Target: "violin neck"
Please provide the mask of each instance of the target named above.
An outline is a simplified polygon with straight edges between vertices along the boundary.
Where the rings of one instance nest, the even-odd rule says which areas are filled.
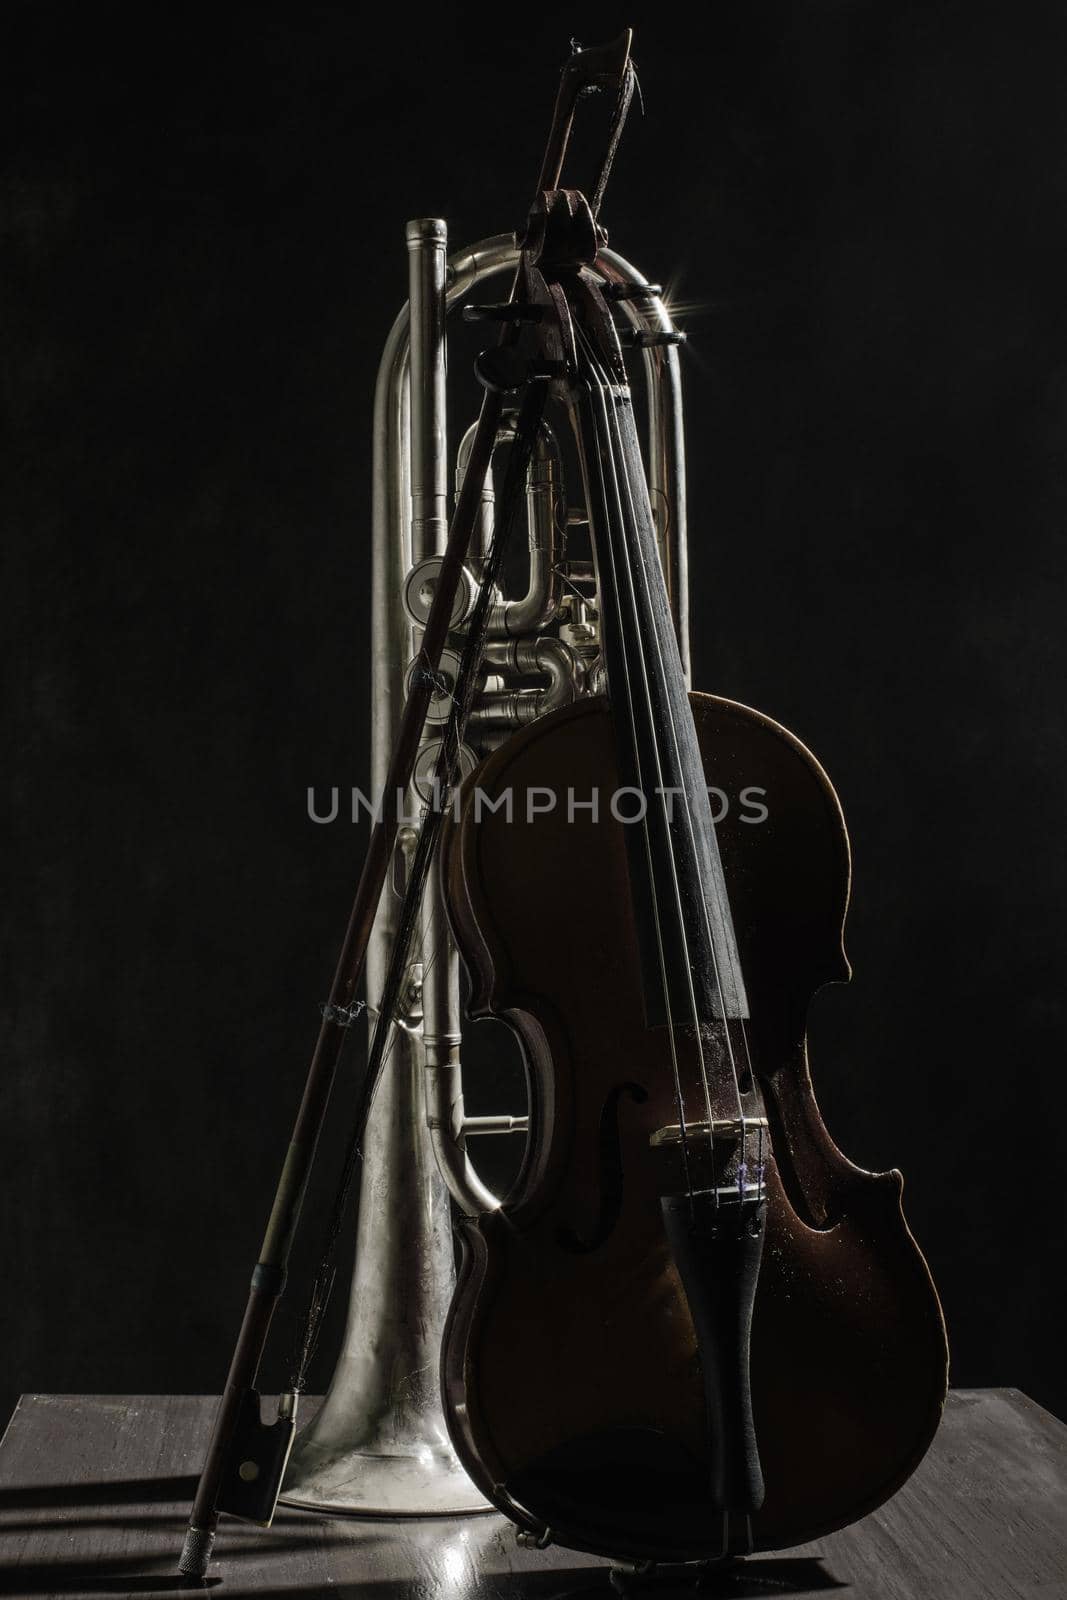
[[[578,399],[578,429],[601,604],[609,694],[615,729],[620,787],[616,813],[635,820],[625,828],[642,966],[646,1017],[651,1026],[703,1026],[715,1020],[747,1017],[747,1000],[706,783],[661,564],[629,390],[620,384],[594,380]]]

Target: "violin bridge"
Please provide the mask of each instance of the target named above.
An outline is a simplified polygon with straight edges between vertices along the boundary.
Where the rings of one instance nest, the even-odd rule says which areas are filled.
[[[684,1136],[686,1141],[699,1141],[709,1138],[713,1141],[735,1141],[754,1132],[766,1131],[768,1127],[767,1119],[762,1117],[730,1118],[689,1122],[685,1125]],[[655,1131],[650,1137],[649,1143],[652,1149],[673,1146],[680,1146],[683,1142],[683,1131],[680,1124],[670,1124]]]

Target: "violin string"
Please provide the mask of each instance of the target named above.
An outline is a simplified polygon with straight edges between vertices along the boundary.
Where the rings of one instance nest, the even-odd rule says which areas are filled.
[[[716,953],[709,915],[705,898],[701,894],[700,904],[703,911],[709,950],[723,1024],[723,1031],[735,1089],[738,1116],[743,1122],[744,1112],[738,1068],[731,1035],[720,968]],[[697,856],[695,822],[688,790],[683,786],[683,804],[684,816],[695,860]],[[672,708],[668,699],[666,707],[677,768],[681,769],[680,742]],[[624,481],[631,511],[631,525],[636,526],[637,515],[632,478],[629,471],[624,470]],[[649,573],[641,541],[636,541],[636,547],[647,589],[651,586],[654,577]],[[657,631],[653,630],[653,641],[662,680],[666,668],[661,641]],[[619,400],[613,395],[613,407],[619,415]]]
[[[628,701],[634,758],[646,808],[643,824],[661,976],[668,1019],[668,1030],[679,1104],[684,1102],[664,946],[647,813],[648,794],[644,781],[632,701]],[[674,895],[702,1081],[709,1123],[712,1119],[710,1084],[707,1073],[695,991],[693,987],[680,886],[668,825],[665,829]],[[622,505],[618,484],[618,467],[616,463],[605,395],[606,381],[584,332],[577,329],[594,381],[592,388],[604,412],[604,450],[611,468],[615,496],[621,513]],[[622,592],[618,580],[619,566],[623,564],[636,624],[636,592],[627,542],[622,541],[620,562],[616,560],[615,542],[606,528],[605,542],[621,610]],[[653,737],[653,748],[659,777],[658,796],[666,818],[666,793],[655,741],[647,663],[640,631],[635,625],[631,633],[637,645],[637,653]],[[624,662],[629,661],[624,630],[619,626]],[[631,685],[635,680],[627,665],[627,680]],[[692,1196],[691,1183],[686,1186]]]
[[[646,855],[659,969],[667,1020],[667,1030],[672,1066],[685,1188],[691,1203],[694,1195],[690,1159],[689,1135],[667,965],[659,908],[659,899],[655,879],[651,842],[646,810],[641,819]],[[642,794],[645,788],[632,703],[628,703],[628,715],[635,766]],[[606,555],[611,566],[617,593],[618,587],[615,553],[610,537],[606,537]],[[623,631],[620,627],[620,643],[627,677],[629,681],[628,651]],[[634,629],[634,635],[640,650],[640,636]]]
[[[667,1021],[667,1034],[669,1038],[675,1096],[678,1113],[678,1131],[681,1147],[681,1161],[689,1198],[693,1197],[693,1180],[689,1171],[689,1140],[685,1109],[685,1094],[681,1085],[681,1073],[675,1040],[666,962],[653,871],[653,857],[648,829],[648,819],[644,813],[641,817],[641,829],[645,838],[645,852],[648,859],[649,891],[653,900],[653,922],[656,929],[656,942]],[[629,705],[630,741],[633,751],[633,759],[640,779],[641,759],[637,744],[637,724],[633,718],[633,707]],[[604,499],[606,505],[606,488],[600,456],[593,457],[589,450],[583,450],[588,472],[592,472],[593,462],[597,465]],[[629,679],[629,652],[624,630],[619,629],[619,638],[625,670]],[[610,539],[605,538],[605,554],[617,583],[616,564]],[[585,355],[590,353],[581,330],[575,330],[585,347]],[[640,637],[636,631],[634,636],[640,649]],[[581,428],[577,432],[581,443]],[[593,418],[593,432],[595,432],[595,418]]]
[[[746,1176],[748,1130],[746,1124],[741,1079],[731,1031],[731,1020],[727,1016],[721,977],[705,901],[701,896],[701,902],[705,915],[709,947],[722,1016],[722,1027],[735,1087],[737,1109],[741,1130],[740,1140],[739,1177],[743,1188]],[[736,1020],[744,1050],[744,1063],[751,1088],[755,1092],[756,1080],[744,1017]],[[760,1127],[757,1158],[757,1184],[761,1195],[763,1180],[763,1131]],[[684,805],[691,839],[695,842],[695,829],[688,792],[683,790]],[[631,509],[634,513],[632,480],[627,472],[626,479],[627,491],[631,498]],[[669,703],[668,706],[676,752],[678,748],[677,733]],[[658,636],[654,635],[662,675],[664,664]],[[709,1133],[712,1149],[712,1167],[714,1173],[715,1165],[714,1139]],[[641,561],[645,561],[644,553],[639,543],[638,551]],[[647,584],[649,575],[646,565],[644,570]],[[761,1110],[757,1097],[757,1113]]]
[[[744,1018],[737,1020],[743,1046],[749,1091],[753,1098],[757,1115],[764,1115],[762,1096],[758,1089]],[[758,1134],[757,1163],[757,1199],[761,1199],[763,1191],[764,1156],[764,1129],[760,1125],[757,1130]],[[742,1162],[746,1160],[747,1127],[742,1119]]]
[[[705,1039],[693,978],[693,969],[679,874],[674,852],[666,790],[659,754],[649,679],[649,669],[642,636],[638,633],[641,646],[641,665],[649,727],[652,734],[659,781],[657,791],[663,813],[664,832],[671,875],[678,932],[698,1058],[708,1126],[708,1144],[713,1191],[718,1191],[716,1155],[713,1134],[714,1114],[705,1047]],[[636,615],[636,588],[631,555],[628,543],[623,544],[623,556],[632,604]],[[619,472],[614,453],[615,432],[609,426],[607,430],[616,497],[622,510],[618,484]],[[599,374],[604,393],[613,393],[602,370]]]
[[[737,1064],[730,1031],[730,1020],[727,1016],[721,977],[705,903],[702,895],[701,902],[705,913],[709,952],[722,1014],[722,1026],[735,1094],[741,1132],[738,1176],[742,1197],[747,1173],[746,1159],[747,1132]],[[701,1048],[701,1070],[708,1102],[708,1142],[711,1164],[713,1185],[718,1199],[717,1165],[712,1114],[704,1056]],[[633,486],[624,455],[624,480],[630,505],[632,523],[636,526],[636,511]],[[686,818],[695,853],[695,831],[689,797],[683,785]],[[679,771],[681,766],[677,731],[669,704],[668,713]],[[610,394],[617,419],[619,415],[619,401],[614,388],[606,383],[601,372],[600,385]],[[650,580],[643,549],[638,542],[638,553],[647,586]],[[679,898],[679,917],[681,937],[688,956],[683,913]],[[660,641],[654,632],[655,645],[662,675],[664,664]],[[588,341],[583,337],[588,357],[595,365],[595,358],[588,349]],[[700,1023],[696,1018],[697,1036],[700,1039]],[[747,1042],[742,1021],[741,1026],[748,1055]],[[672,852],[672,873],[676,871]],[[696,1011],[695,994],[692,1003]]]
[[[740,1073],[732,1037],[731,1022],[727,1017],[718,966],[715,957],[714,945],[710,938],[710,922],[708,926],[709,939],[723,1018],[723,1031],[730,1057],[735,1085],[739,1120],[741,1124],[740,1181],[744,1184],[746,1172],[748,1129],[746,1125]],[[762,1098],[759,1092],[745,1020],[741,1016],[737,1021],[744,1058],[744,1067],[750,1092],[755,1100],[755,1108],[758,1115],[763,1113]],[[762,1198],[764,1186],[764,1131],[761,1125],[758,1129],[758,1143],[756,1160],[757,1198]],[[692,820],[689,803],[689,796],[685,793],[685,803],[692,834]],[[632,496],[632,481],[627,473],[627,490]],[[642,561],[644,556],[639,545]],[[661,671],[663,665],[660,651]]]

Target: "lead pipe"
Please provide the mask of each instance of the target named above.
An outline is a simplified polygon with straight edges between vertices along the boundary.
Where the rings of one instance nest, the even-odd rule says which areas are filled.
[[[409,260],[410,351],[409,356],[409,438],[412,562],[443,551],[447,530],[448,461],[446,431],[446,320],[447,228],[442,219],[426,218],[409,221],[406,231]]]
[[[515,639],[540,632],[553,620],[559,609],[562,592],[561,563],[564,545],[558,518],[562,494],[561,456],[555,436],[546,423],[541,426],[526,488],[527,516],[528,580],[525,596],[497,601],[490,614],[489,637]],[[495,497],[491,477],[483,489],[479,534],[481,555],[486,553],[493,531]],[[457,455],[455,479],[457,492],[463,481],[473,433],[469,428],[461,441]],[[514,418],[505,418],[498,435],[498,447],[514,438]]]

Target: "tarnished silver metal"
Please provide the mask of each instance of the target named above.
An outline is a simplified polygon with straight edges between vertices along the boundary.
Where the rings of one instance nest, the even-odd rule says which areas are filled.
[[[463,1103],[459,972],[435,878],[423,906],[422,946],[411,972],[364,1138],[355,1270],[342,1350],[323,1407],[295,1441],[281,1499],[287,1504],[337,1514],[396,1516],[453,1515],[491,1510],[467,1478],[449,1442],[439,1397],[437,1368],[442,1328],[455,1285],[451,1206],[473,1215],[499,1206],[468,1158],[467,1141],[474,1136],[526,1134],[526,1115],[466,1116]],[[514,271],[520,255],[514,235],[493,237],[446,259],[447,227],[437,218],[408,223],[409,301],[390,331],[380,363],[374,409],[371,639],[372,785],[376,795],[383,785],[407,687],[420,666],[419,645],[447,529],[449,473],[445,397],[447,314],[490,278]],[[566,529],[584,522],[581,510],[567,505],[558,442],[544,427],[527,478],[528,575],[524,594],[494,596],[483,670],[462,756],[463,769],[533,719],[603,685],[593,573],[588,561],[567,562]],[[647,392],[649,481],[659,543],[687,677],[688,661],[684,451],[678,354],[671,344],[643,347]],[[449,715],[462,631],[477,594],[478,562],[493,532],[494,495],[491,475],[484,492],[477,547],[453,617],[456,638],[441,658],[412,803],[429,798],[440,728]],[[367,1007],[373,1018],[396,928],[414,830],[403,829],[389,892],[383,896],[367,959]],[[619,307],[638,331],[671,333],[673,324],[661,299],[629,263],[605,249],[596,266],[606,284],[624,287]],[[468,432],[457,453],[456,476],[461,481],[471,440]],[[505,420],[497,444],[507,449],[512,425]]]
[[[444,550],[448,521],[448,484],[446,426],[446,332],[447,226],[442,219],[414,219],[407,224],[406,235],[409,254],[409,317],[410,421],[408,443],[411,500],[410,521],[411,559],[416,564],[426,555],[440,554]]]
[[[413,783],[414,790],[419,799],[425,803],[434,798],[434,779],[443,741],[431,737],[423,744],[416,762]],[[477,763],[477,755],[469,745],[461,745],[458,754],[458,778],[460,782],[473,772]],[[448,949],[430,943],[430,930],[424,930],[423,939],[427,956],[433,955],[433,965],[437,966],[448,959]],[[431,1022],[429,1026],[436,1026]]]
[[[486,661],[520,677],[535,676],[546,680],[543,687],[534,689],[506,689],[482,695],[482,704],[471,713],[472,731],[497,726],[513,730],[575,699],[584,687],[585,669],[572,648],[560,638],[542,637],[489,642],[485,655]]]
[[[352,1301],[341,1352],[323,1408],[295,1442],[282,1495],[284,1503],[332,1513],[385,1516],[456,1515],[490,1509],[465,1475],[451,1446],[441,1409],[437,1377],[442,1319],[455,1285],[449,1193],[440,1178],[429,1139],[414,1136],[426,1115],[421,1049],[415,1037],[397,1028],[394,1033],[394,1053],[376,1094],[373,1126],[368,1131],[360,1204]]]
[[[442,558],[435,553],[422,557],[409,571],[404,581],[401,597],[404,608],[411,622],[418,627],[423,627],[428,618]],[[477,597],[477,580],[474,574],[465,569],[461,576],[452,610],[451,624],[457,629],[467,620]]]
[[[450,1516],[491,1510],[467,1477],[451,1444],[441,1408],[437,1371],[443,1319],[455,1286],[450,1198],[425,1124],[434,1104],[421,1031],[393,1026],[387,1070],[381,1076],[364,1140],[355,1268],[342,1350],[323,1407],[294,1443],[282,1496],[284,1503],[335,1514],[394,1516]],[[387,342],[376,394],[374,441],[374,523],[371,636],[372,786],[376,796],[384,783],[418,631],[400,603],[413,566],[436,552],[446,533],[447,511],[444,400],[444,343],[445,223],[434,220],[409,224],[411,327],[402,313]],[[384,894],[367,958],[367,1004],[375,1007],[396,928],[401,896]],[[435,906],[428,913],[430,943],[424,943],[421,990],[423,1029],[437,1027],[441,1016],[426,1024],[426,1000],[459,1016],[458,976],[453,959],[444,958],[444,1000],[436,961],[434,982],[426,984],[427,959],[438,936]],[[403,383],[409,354],[419,386]]]
[[[489,638],[520,638],[539,633],[553,622],[558,613],[562,589],[562,575],[558,566],[563,554],[561,532],[556,519],[563,504],[560,451],[551,429],[543,422],[535,445],[526,487],[529,576],[526,593],[520,597],[498,599],[491,609],[488,630]],[[482,491],[482,510],[478,534],[480,552],[484,555],[493,531],[495,495],[491,479]],[[474,429],[469,429],[459,447],[455,477],[457,495],[463,482]],[[496,445],[509,444],[514,437],[514,419],[507,418],[498,433]]]

